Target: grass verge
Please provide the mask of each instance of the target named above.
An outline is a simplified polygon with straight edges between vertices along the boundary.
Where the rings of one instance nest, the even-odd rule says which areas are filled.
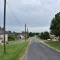
[[[15,44],[7,44],[6,47],[7,52],[4,56],[3,51],[3,46],[0,45],[0,60],[19,60],[21,58],[25,51],[28,45],[29,41],[23,41],[23,42]]]
[[[54,48],[60,51],[60,42],[58,41],[45,41],[45,43]]]

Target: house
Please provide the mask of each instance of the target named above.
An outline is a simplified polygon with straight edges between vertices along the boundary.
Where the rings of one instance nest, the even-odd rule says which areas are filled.
[[[7,31],[9,37],[10,36],[13,34],[11,31]]]
[[[3,28],[0,27],[0,42],[1,44],[4,40],[4,37]],[[8,39],[8,34],[6,30],[5,35],[5,40],[7,43]]]
[[[26,32],[22,31],[22,36],[24,36],[24,38],[26,33],[26,38],[28,37],[28,32],[24,33]]]
[[[58,41],[59,39],[59,37],[57,37],[54,35],[50,35],[51,40],[54,41]]]
[[[18,33],[18,35],[17,35],[19,39],[24,39],[24,37],[22,33]]]

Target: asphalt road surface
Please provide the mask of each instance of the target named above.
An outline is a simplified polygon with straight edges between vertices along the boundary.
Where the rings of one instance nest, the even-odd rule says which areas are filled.
[[[24,60],[60,60],[60,53],[50,48],[43,44],[39,42],[37,42],[37,39],[33,37],[29,47],[27,52],[24,58]]]

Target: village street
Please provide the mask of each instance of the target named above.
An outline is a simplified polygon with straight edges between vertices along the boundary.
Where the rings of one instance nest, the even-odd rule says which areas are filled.
[[[37,41],[38,40],[34,37],[30,38],[32,39],[30,45],[24,58],[24,60],[60,60],[60,53],[52,49],[41,43]]]

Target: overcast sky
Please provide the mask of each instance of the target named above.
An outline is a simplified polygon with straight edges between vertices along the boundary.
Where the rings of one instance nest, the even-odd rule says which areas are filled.
[[[6,30],[16,31],[17,32],[22,32],[20,31],[24,30],[24,25],[26,22],[28,29],[29,27],[29,31],[36,32],[49,31],[50,24],[52,19],[56,13],[60,12],[60,0],[7,0],[7,14],[6,19],[7,17],[6,22]],[[4,1],[2,0],[0,2],[0,26],[3,26],[3,13]]]

